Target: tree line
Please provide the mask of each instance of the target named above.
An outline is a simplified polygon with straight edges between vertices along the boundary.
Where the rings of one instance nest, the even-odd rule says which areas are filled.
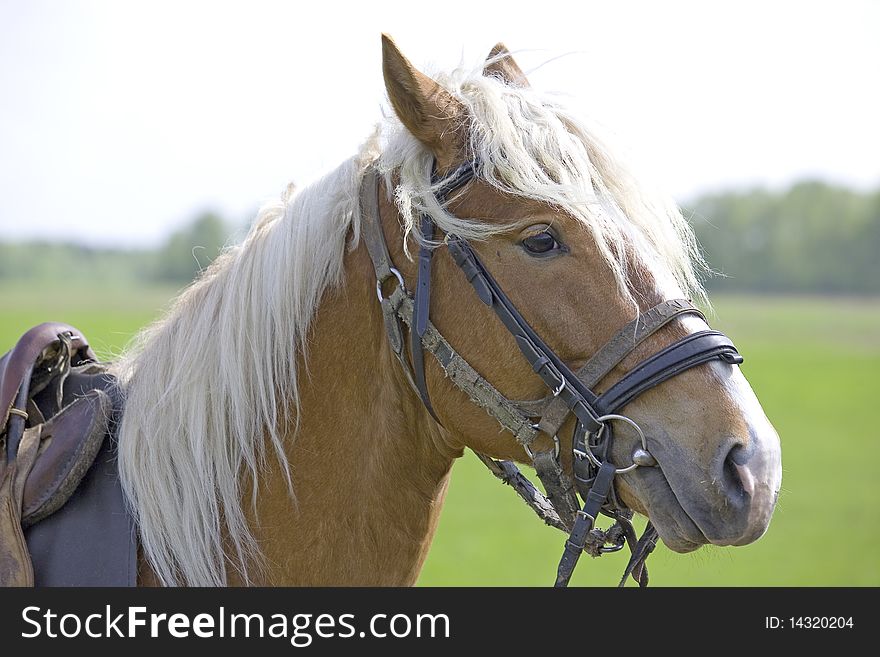
[[[705,195],[685,207],[684,211],[694,228],[708,264],[718,273],[706,282],[709,290],[767,292],[880,294],[880,189],[870,192],[861,192],[819,181],[799,182],[784,191],[753,190]]]
[[[194,279],[198,272],[213,261],[230,240],[234,226],[213,212],[204,212],[180,229],[172,233],[158,248],[147,250],[104,248],[59,241],[42,240],[18,243],[0,241],[0,280],[27,280],[94,283],[100,282],[183,285]]]
[[[781,191],[758,189],[704,195],[683,206],[684,213],[692,224],[710,267],[717,273],[706,280],[709,290],[745,292],[879,294],[880,286],[880,190],[863,192],[819,181],[803,181]],[[157,249],[136,251],[94,248],[58,242],[0,243],[0,279],[79,281],[127,280],[182,285],[193,279],[200,269],[208,265],[229,241],[234,227],[215,213],[204,213],[173,234]]]

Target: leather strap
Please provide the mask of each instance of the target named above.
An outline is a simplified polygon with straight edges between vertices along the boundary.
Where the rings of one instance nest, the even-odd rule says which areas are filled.
[[[577,380],[574,374],[544,342],[518,311],[467,243],[456,239],[449,239],[448,244],[449,251],[468,279],[481,300],[492,309],[514,338],[520,350],[535,372],[553,392],[554,396],[562,399],[583,424],[594,431],[598,431],[601,426],[592,407],[597,397]]]
[[[423,243],[420,247],[418,256],[417,277],[410,329],[411,355],[413,378],[417,391],[423,403],[435,421],[442,425],[433,409],[427,387],[424,362],[423,340],[428,324],[430,312],[431,266],[433,252],[427,243],[433,240],[434,226],[433,222],[429,215],[422,213],[420,229],[422,234]]]
[[[483,408],[491,415],[524,446],[529,446],[537,436],[538,432],[531,422],[529,417],[522,414],[516,405],[503,395],[483,377],[462,357],[449,344],[429,320],[422,342],[425,349],[434,356],[454,385],[464,392],[472,402]],[[392,295],[392,302],[399,307],[399,315],[405,324],[409,325],[412,321],[412,311],[413,301],[399,287]]]
[[[557,578],[554,586],[558,588],[567,587],[574,569],[586,544],[589,532],[593,527],[600,511],[606,500],[613,483],[616,471],[614,465],[606,461],[601,468],[592,489],[588,495],[582,510],[578,511],[574,526],[566,543],[563,554],[558,567]]]
[[[596,400],[596,408],[603,415],[619,410],[643,392],[693,367],[712,360],[719,359],[730,364],[739,364],[744,361],[729,338],[718,331],[706,330],[688,335],[641,363]]]
[[[7,422],[9,411],[22,382],[29,378],[34,365],[42,357],[53,358],[57,355],[59,363],[63,362],[63,354],[44,350],[57,344],[60,333],[69,336],[68,348],[71,354],[76,353],[78,360],[96,360],[95,355],[77,329],[67,324],[55,323],[44,323],[32,328],[23,335],[10,352],[0,359],[0,432]]]
[[[410,330],[411,348],[411,358],[414,384],[423,403],[435,421],[442,425],[431,404],[425,376],[424,361],[423,340],[428,324],[430,313],[431,269],[433,249],[430,245],[434,238],[435,227],[432,218],[427,212],[422,212],[420,220],[420,229],[422,240],[419,250],[417,269],[417,277]],[[465,184],[474,177],[473,163],[465,163],[445,179],[440,179],[436,170],[432,174],[432,183],[435,187],[434,195],[439,204],[445,204],[447,195],[454,189]]]
[[[532,460],[536,474],[543,485],[547,496],[560,518],[564,523],[567,532],[572,530],[579,507],[574,483],[564,471],[555,450],[537,451],[533,453]]]
[[[14,458],[7,460],[5,453],[0,456],[0,586],[30,587],[34,586],[34,572],[30,554],[25,539],[21,522],[23,490],[24,484],[33,466],[39,451],[40,443],[41,425],[23,430]]]
[[[392,277],[392,262],[387,248],[387,244],[381,231],[381,224],[378,215],[378,196],[380,177],[375,167],[368,167],[364,173],[361,183],[360,192],[360,208],[361,219],[360,226],[361,230],[360,235],[368,251],[376,273],[377,280],[380,284]]]
[[[656,530],[649,521],[642,536],[632,551],[630,559],[625,569],[622,577],[618,585],[619,588],[624,587],[627,579],[631,574],[641,589],[648,586],[648,573],[646,565],[646,561],[648,557],[653,551],[656,546],[656,542],[658,538],[658,534]]]
[[[477,456],[497,478],[506,484],[510,485],[532,510],[548,525],[564,531],[569,531],[570,526],[561,519],[553,503],[534,486],[519,470],[511,461],[498,461],[478,452],[474,452]]]
[[[537,430],[533,427],[529,416],[522,413],[519,408],[473,369],[455,350],[426,317],[424,331],[421,341],[424,349],[433,354],[449,378],[475,403],[486,410],[524,446],[530,445],[538,434]],[[397,275],[389,254],[378,211],[378,195],[379,175],[371,166],[365,172],[361,187],[361,235],[375,270],[378,290]],[[389,342],[413,390],[420,394],[403,349],[401,321],[408,326],[413,325],[414,302],[401,282],[397,281],[396,287],[387,297],[379,293],[381,310]],[[466,178],[467,168],[462,173],[453,174],[453,182],[457,186]]]
[[[587,389],[592,389],[645,340],[676,318],[684,314],[695,314],[704,319],[702,312],[685,299],[675,299],[665,301],[644,312],[617,332],[613,338],[602,346],[576,373],[576,377]],[[539,428],[548,435],[556,435],[568,417],[569,409],[562,399],[552,397],[548,397],[542,410]]]
[[[625,326],[609,341],[600,348],[577,373],[578,379],[587,387],[592,389],[646,339],[676,318],[684,314],[696,314],[705,321],[703,313],[686,299],[672,299],[661,302],[643,313]]]
[[[6,462],[10,464],[14,463],[17,457],[20,442],[24,433],[28,416],[26,409],[28,405],[30,386],[33,369],[33,364],[25,370],[24,377],[21,382],[14,401],[7,412],[8,419],[6,423],[5,432]],[[0,435],[4,427],[0,425]]]
[[[360,189],[361,236],[372,262],[376,276],[376,288],[389,346],[399,362],[409,384],[418,395],[418,389],[412,377],[411,370],[406,358],[402,328],[400,324],[401,309],[400,304],[405,299],[409,299],[400,273],[394,268],[387,248],[378,211],[378,197],[380,177],[376,169],[370,166],[364,173]],[[383,289],[388,280],[394,281],[396,287],[391,295],[385,296]]]

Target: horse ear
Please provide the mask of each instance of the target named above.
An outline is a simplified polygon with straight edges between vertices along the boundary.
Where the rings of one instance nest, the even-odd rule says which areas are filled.
[[[488,56],[484,69],[484,75],[498,77],[510,86],[525,88],[530,86],[526,76],[515,61],[509,51],[503,43],[499,42],[493,47]]]
[[[406,128],[433,152],[440,170],[448,170],[457,164],[464,152],[462,131],[466,114],[465,106],[434,80],[416,69],[403,55],[388,35],[382,34],[383,73],[387,94],[396,114]]]

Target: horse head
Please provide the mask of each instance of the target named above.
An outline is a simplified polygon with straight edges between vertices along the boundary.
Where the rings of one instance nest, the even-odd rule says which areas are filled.
[[[432,79],[415,68],[386,36],[383,40],[383,68],[388,96],[402,127],[410,134],[407,170],[397,167],[402,159],[384,154],[379,160],[396,203],[383,205],[385,232],[403,227],[404,237],[391,241],[392,260],[399,265],[407,290],[417,290],[419,258],[410,257],[421,246],[432,252],[430,319],[437,330],[479,374],[509,400],[535,400],[547,396],[547,387],[524,356],[516,339],[470,285],[467,274],[442,242],[463,236],[522,317],[570,369],[575,372],[622,329],[666,299],[704,296],[695,271],[702,265],[691,231],[675,207],[647,196],[595,137],[561,107],[541,99],[501,43],[491,52],[482,77]],[[780,440],[737,364],[714,358],[646,389],[620,409],[642,431],[655,467],[639,467],[616,477],[616,494],[623,505],[649,516],[667,547],[683,553],[705,544],[743,545],[758,539],[768,527],[781,483]],[[531,462],[521,444],[455,385],[435,358],[425,359],[425,388],[446,442],[504,460]],[[671,320],[631,350],[593,389],[600,396],[645,360],[687,336],[709,329],[703,318],[693,313]],[[622,467],[630,464],[641,439],[633,424],[618,422],[606,457]],[[571,414],[555,436],[539,434],[531,450],[550,449],[556,437],[563,470],[572,473],[575,417]],[[437,199],[437,189],[465,163],[477,163],[474,179],[449,191],[447,199]],[[438,231],[421,234],[416,216],[423,211]]]

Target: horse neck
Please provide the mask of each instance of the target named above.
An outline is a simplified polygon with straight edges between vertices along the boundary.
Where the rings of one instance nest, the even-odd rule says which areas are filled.
[[[299,428],[288,436],[288,455],[295,497],[291,499],[285,475],[277,464],[261,480],[254,528],[266,561],[266,583],[298,585],[409,585],[415,583],[428,550],[439,516],[453,459],[462,453],[449,445],[410,389],[387,343],[381,313],[375,298],[375,276],[364,244],[345,256],[345,280],[341,286],[326,293],[311,327],[307,367],[301,368]]]

